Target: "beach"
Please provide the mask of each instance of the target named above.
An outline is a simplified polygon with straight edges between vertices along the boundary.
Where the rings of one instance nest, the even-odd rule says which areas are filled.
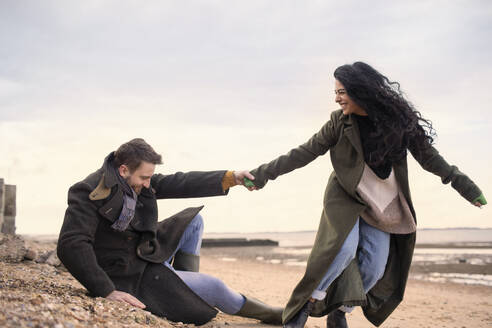
[[[412,267],[411,276],[408,282],[404,300],[395,311],[380,327],[392,328],[421,327],[454,327],[458,328],[467,327],[492,327],[492,287],[481,285],[448,282],[419,280],[411,277],[422,273],[420,268]],[[268,261],[268,257],[275,253],[275,247],[259,247],[223,248],[206,248],[202,250],[203,258],[201,271],[211,273],[221,278],[238,291],[253,295],[273,305],[281,305],[286,303],[292,290],[304,273],[304,266],[288,265]],[[374,327],[364,317],[360,308],[356,308],[347,318],[351,328]],[[306,327],[326,327],[325,318],[316,318],[310,317]],[[453,265],[444,265],[447,270],[452,270]],[[263,256],[263,260],[255,259]],[[244,327],[242,324],[236,327]]]
[[[157,317],[145,311],[133,308],[122,303],[116,303],[100,298],[89,298],[85,290],[63,267],[29,260],[24,260],[17,263],[0,263],[0,327],[52,327],[56,328],[95,327],[195,327],[179,323],[173,323]],[[416,327],[472,327],[492,327],[492,287],[462,283],[425,281],[409,278],[405,298],[402,303],[381,327],[393,328]],[[220,278],[232,288],[245,295],[255,297],[272,305],[282,306],[286,303],[292,290],[304,273],[304,267],[300,265],[291,265],[267,259],[277,257],[276,247],[236,247],[206,248],[202,249],[201,267],[200,271]],[[257,320],[247,319],[219,313],[216,318],[202,327],[273,327],[268,325],[260,324]],[[351,328],[373,327],[365,319],[360,309],[356,308],[347,318]],[[44,241],[40,244],[35,240],[28,240],[28,247],[35,245],[41,253],[54,248],[54,241]],[[325,327],[325,318],[314,318],[310,317],[306,327]]]

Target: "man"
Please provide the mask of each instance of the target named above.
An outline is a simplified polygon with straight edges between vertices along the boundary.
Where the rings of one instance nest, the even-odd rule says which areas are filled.
[[[247,171],[236,172],[224,171],[177,173],[169,175],[154,174],[155,166],[162,163],[161,158],[143,139],[133,139],[108,155],[101,168],[70,188],[68,195],[68,205],[58,241],[58,256],[70,273],[93,295],[124,302],[140,308],[145,308],[155,314],[172,320],[188,323],[203,324],[217,315],[214,306],[227,313],[259,319],[265,322],[280,324],[282,309],[270,307],[258,301],[248,298],[230,289],[218,279],[198,272],[199,253],[204,222],[198,212],[204,207],[188,208],[161,222],[157,221],[157,199],[199,197],[226,195],[230,187],[243,183],[244,177],[253,178]]]

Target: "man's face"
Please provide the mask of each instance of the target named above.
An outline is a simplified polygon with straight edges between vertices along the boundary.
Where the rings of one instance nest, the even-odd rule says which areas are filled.
[[[143,161],[141,163],[134,172],[130,172],[129,168],[125,165],[121,165],[119,168],[119,172],[122,177],[126,180],[130,187],[134,190],[136,194],[140,194],[142,187],[149,188],[151,178],[154,173],[155,168],[155,164]]]

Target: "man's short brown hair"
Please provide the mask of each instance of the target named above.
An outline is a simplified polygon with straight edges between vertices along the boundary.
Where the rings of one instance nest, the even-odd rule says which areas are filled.
[[[116,168],[120,167],[121,165],[125,165],[129,168],[130,172],[134,172],[140,165],[142,161],[148,162],[154,164],[162,164],[162,159],[161,155],[156,153],[152,147],[141,138],[135,138],[126,143],[122,144],[115,152],[114,164]]]

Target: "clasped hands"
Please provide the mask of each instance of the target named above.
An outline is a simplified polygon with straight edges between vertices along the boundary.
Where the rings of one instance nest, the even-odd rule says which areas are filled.
[[[236,184],[238,185],[242,185],[250,191],[256,190],[259,188],[253,187],[246,187],[244,183],[244,178],[246,178],[253,181],[255,178],[249,171],[245,170],[241,171],[233,171],[234,176]]]

